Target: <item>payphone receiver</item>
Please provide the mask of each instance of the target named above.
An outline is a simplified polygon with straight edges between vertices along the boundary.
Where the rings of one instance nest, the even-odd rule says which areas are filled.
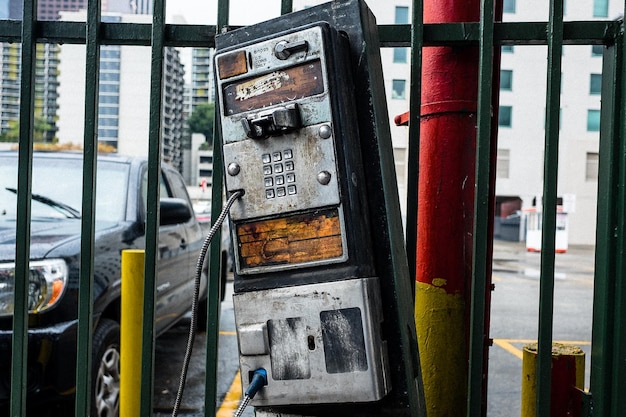
[[[234,306],[242,380],[246,386],[257,369],[267,370],[267,383],[252,400],[254,406],[273,406],[303,404],[366,403],[380,400],[391,390],[386,343],[381,332],[383,318],[379,279],[375,274],[363,167],[346,37],[324,22],[317,22],[218,51],[215,56],[226,189],[228,193],[242,190],[246,193],[233,204],[230,214],[230,228],[235,250]]]

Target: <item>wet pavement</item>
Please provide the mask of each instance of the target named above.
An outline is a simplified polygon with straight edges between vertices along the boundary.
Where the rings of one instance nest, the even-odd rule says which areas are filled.
[[[539,279],[541,267],[541,253],[527,252],[523,243],[496,241],[494,247],[493,278],[495,290],[492,294],[491,323],[490,330],[494,343],[489,352],[488,417],[520,416],[521,377],[521,352],[526,343],[537,339],[539,301]],[[586,383],[588,387],[592,308],[594,249],[589,246],[571,246],[566,253],[555,254],[554,340],[578,344],[587,354]],[[186,343],[189,321],[185,320],[157,340],[155,363],[155,417],[162,417],[171,415]],[[240,396],[240,389],[235,378],[238,366],[236,337],[231,297],[228,293],[222,306],[218,364],[218,387],[217,391],[218,417],[232,416]],[[204,397],[205,334],[199,334],[196,340],[180,414],[182,416],[203,416]],[[229,390],[233,399],[227,405],[223,402]],[[253,411],[250,406],[243,416],[253,416]],[[232,284],[227,288],[232,292]]]
[[[495,290],[492,294],[490,336],[495,340],[489,355],[488,417],[520,416],[522,364],[521,357],[523,346],[531,341],[536,341],[538,333],[539,301],[539,280],[541,268],[541,253],[527,252],[524,243],[496,241],[494,246],[493,279]],[[555,269],[553,333],[553,340],[577,345],[585,351],[586,357],[585,388],[589,387],[590,348],[592,320],[594,259],[594,246],[570,246],[566,253],[555,253]]]
[[[171,415],[178,387],[189,331],[190,315],[157,340],[155,351],[154,413],[154,417],[165,417]],[[217,417],[231,416],[238,405],[240,394],[235,379],[238,369],[238,353],[234,321],[234,315],[232,301],[232,281],[227,286],[227,293],[221,309],[219,345],[218,350],[218,372],[216,397],[218,409]],[[206,332],[196,334],[179,415],[183,416],[204,416],[205,389],[206,339]],[[233,392],[234,401],[225,404],[225,397],[229,391]],[[250,406],[243,415],[247,417],[253,415],[253,410]]]

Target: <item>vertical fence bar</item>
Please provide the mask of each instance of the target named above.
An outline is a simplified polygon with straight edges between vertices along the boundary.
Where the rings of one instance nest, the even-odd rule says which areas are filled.
[[[407,257],[412,289],[414,294],[415,288],[417,253],[417,230],[419,169],[420,135],[421,95],[423,34],[424,25],[423,20],[423,0],[414,0],[412,4],[411,47],[411,70],[410,75],[409,116],[407,154],[407,191],[406,229],[405,233]]]
[[[12,353],[11,382],[11,408],[10,412],[12,416],[21,416],[26,415],[28,330],[28,296],[30,240],[31,204],[33,138],[34,100],[36,45],[35,30],[36,22],[37,0],[30,2],[24,0],[22,26],[20,104],[19,137],[17,212],[16,234],[21,238],[16,240],[16,248]]]
[[[76,394],[76,400],[75,411],[77,416],[88,416],[91,408],[92,372],[93,292],[95,224],[96,181],[97,159],[97,122],[100,46],[100,37],[99,32],[101,12],[101,0],[89,0],[86,27],[86,60],[84,137],[82,207],[81,222],[81,247],[79,293],[77,341]]]
[[[624,222],[626,175],[626,144],[624,126],[625,115],[624,101],[626,90],[624,84],[624,41],[622,33],[614,44],[605,49],[603,63],[600,135],[596,247],[596,259],[594,285],[593,322],[590,389],[593,395],[594,407],[594,414],[601,415],[622,416],[626,415],[626,408],[623,403],[624,381],[626,374],[623,361],[626,344],[624,337],[623,322],[626,275],[624,268],[626,226]]]
[[[613,213],[614,219],[611,223],[614,242],[612,249],[612,271],[615,278],[610,289],[613,293],[613,320],[609,324],[605,345],[610,346],[611,366],[604,371],[610,371],[610,407],[604,408],[611,416],[620,417],[626,416],[626,403],[624,395],[626,387],[626,328],[624,330],[626,309],[626,203],[626,129],[623,124],[626,119],[626,109],[624,105],[626,97],[626,88],[623,84],[626,71],[624,67],[624,55],[626,48],[622,33],[614,48],[617,58],[616,82],[611,86],[619,96],[619,113],[615,115],[615,120],[612,124],[616,126],[614,145],[616,149],[614,163],[616,167],[613,173],[617,175],[612,184],[615,191],[615,205]],[[611,123],[611,119],[605,120],[604,113],[600,124]]]
[[[221,268],[226,266],[221,264],[221,230],[217,230],[213,238],[213,242],[209,251],[209,272],[207,303],[207,323],[205,364],[205,395],[204,412],[205,416],[215,417],[217,406],[217,364],[219,337],[220,307],[220,286]],[[221,129],[219,129],[220,117],[216,114],[214,121],[213,148],[213,166],[211,191],[212,195],[211,218],[213,226],[221,211],[223,203],[223,178],[221,138]],[[228,26],[229,6],[229,0],[217,0],[217,22],[216,33],[221,33]]]
[[[613,289],[616,281],[615,260],[615,239],[614,232],[616,228],[617,186],[619,170],[618,159],[621,127],[619,105],[622,95],[621,89],[615,87],[621,85],[622,75],[620,69],[623,64],[617,52],[623,42],[619,42],[605,49],[603,60],[600,133],[599,144],[599,166],[596,235],[596,241],[592,335],[590,388],[594,399],[594,412],[607,416],[611,401],[611,374],[613,358],[612,333],[613,329],[615,296]]]
[[[615,86],[621,91],[620,114],[618,119],[619,133],[619,139],[618,182],[617,187],[618,191],[616,213],[617,225],[615,232],[617,238],[615,251],[616,269],[615,314],[616,321],[614,327],[614,361],[616,365],[614,371],[612,394],[613,401],[611,415],[618,417],[626,417],[626,399],[624,395],[626,391],[626,280],[626,128],[624,124],[626,117],[626,87],[624,83],[626,72],[624,65],[624,58],[626,51],[626,44],[623,40],[623,30],[616,47],[619,56],[621,81]]]
[[[548,27],[548,63],[546,109],[546,128],[544,158],[544,177],[542,213],[542,231],[539,321],[537,372],[537,416],[550,416],[551,359],[553,326],[555,241],[557,197],[560,98],[561,62],[563,38],[563,0],[551,0]]]
[[[142,338],[142,371],[140,416],[152,416],[154,372],[154,346],[155,342],[154,327],[158,253],[159,203],[159,189],[161,175],[162,115],[162,102],[164,55],[165,19],[165,0],[154,0],[152,30],[150,107],[149,130],[147,204],[146,231],[146,241],[144,297],[144,308],[143,312],[144,322]]]
[[[482,410],[483,366],[484,350],[486,345],[485,336],[485,302],[488,278],[488,263],[491,259],[489,252],[489,223],[491,183],[490,177],[491,147],[491,116],[493,61],[494,0],[481,0],[481,17],[479,27],[479,83],[477,115],[478,120],[476,150],[476,165],[473,238],[472,277],[470,315],[470,328],[467,417],[480,416],[487,410]]]
[[[291,0],[282,0],[281,3],[281,15],[284,15],[289,13],[293,11],[293,1]]]

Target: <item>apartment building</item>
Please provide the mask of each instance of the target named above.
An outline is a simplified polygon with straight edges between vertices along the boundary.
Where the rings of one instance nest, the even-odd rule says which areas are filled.
[[[121,154],[130,155],[147,155],[148,144],[150,83],[149,71],[151,60],[151,48],[135,46],[116,45],[102,47],[101,54],[98,119],[98,140],[112,146]],[[60,142],[82,143],[84,122],[85,70],[85,50],[83,45],[72,45],[66,44],[60,46],[59,61],[58,137]],[[181,144],[183,128],[184,69],[180,59],[179,52],[176,48],[165,48],[162,126],[162,160],[181,170],[183,162]],[[153,17],[143,14],[104,14],[103,20],[120,22],[151,23]],[[63,20],[84,20],[86,12],[63,13]]]

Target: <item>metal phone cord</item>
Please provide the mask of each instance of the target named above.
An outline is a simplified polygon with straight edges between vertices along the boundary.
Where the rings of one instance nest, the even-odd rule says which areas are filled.
[[[221,226],[234,202],[244,194],[244,190],[236,190],[229,198],[217,219],[207,235],[202,245],[196,266],[194,293],[192,300],[190,328],[188,338],[183,365],[180,376],[179,387],[171,417],[177,417],[182,400],[185,383],[195,338],[195,332],[197,324],[198,304],[202,270],[208,249],[215,234]]]

